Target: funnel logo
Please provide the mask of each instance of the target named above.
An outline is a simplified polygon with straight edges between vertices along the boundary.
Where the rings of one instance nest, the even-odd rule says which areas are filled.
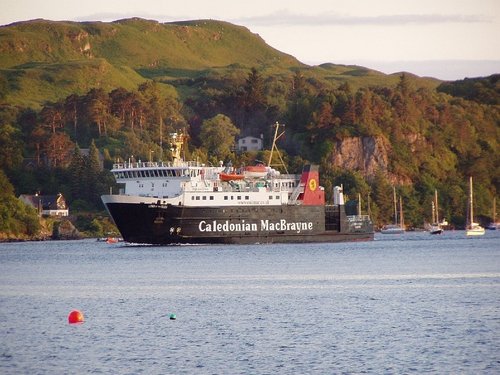
[[[309,184],[309,188],[311,191],[315,191],[317,187],[317,183],[315,179],[313,178],[314,179],[310,179]]]

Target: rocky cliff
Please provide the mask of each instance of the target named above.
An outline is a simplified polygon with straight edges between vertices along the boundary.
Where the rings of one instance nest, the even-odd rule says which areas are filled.
[[[351,170],[355,170],[361,172],[367,179],[372,180],[378,170],[388,174],[389,163],[388,159],[391,149],[388,140],[380,136],[378,137],[350,137],[336,142],[334,149],[331,155],[331,161],[334,166],[342,169]]]

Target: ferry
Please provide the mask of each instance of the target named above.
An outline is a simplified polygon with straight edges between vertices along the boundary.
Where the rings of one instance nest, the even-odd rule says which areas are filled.
[[[311,243],[318,242],[361,241],[374,240],[373,224],[369,216],[359,214],[347,215],[342,188],[337,186],[333,192],[333,202],[326,205],[324,188],[319,184],[319,171],[316,165],[305,165],[301,174],[283,174],[268,166],[258,166],[246,169],[247,173],[234,178],[228,177],[227,168],[221,164],[217,166],[207,166],[198,162],[182,160],[180,152],[184,139],[183,134],[171,134],[175,145],[172,149],[174,159],[172,163],[131,161],[114,164],[111,171],[121,187],[118,194],[102,195],[102,201],[125,241],[130,243],[160,245],[191,244]]]

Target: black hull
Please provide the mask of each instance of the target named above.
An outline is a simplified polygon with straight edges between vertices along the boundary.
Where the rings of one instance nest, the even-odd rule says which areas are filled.
[[[373,240],[373,228],[371,222],[366,219],[354,220],[345,216],[344,206],[267,206],[195,207],[148,204],[107,203],[106,206],[125,241],[132,243],[161,245],[180,244],[244,244],[267,243],[299,243],[364,241]]]

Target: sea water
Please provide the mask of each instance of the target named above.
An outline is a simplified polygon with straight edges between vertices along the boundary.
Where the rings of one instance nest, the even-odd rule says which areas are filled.
[[[457,231],[435,236],[425,233],[397,235],[376,235],[375,241],[359,243],[182,246],[158,247],[109,244],[93,240],[75,241],[11,243],[0,244],[0,374],[66,374],[89,373],[130,374],[400,374],[404,373],[475,374],[500,374],[500,232],[491,231],[478,238],[466,238],[464,232]],[[74,308],[84,313],[84,324],[68,325],[68,315]]]

